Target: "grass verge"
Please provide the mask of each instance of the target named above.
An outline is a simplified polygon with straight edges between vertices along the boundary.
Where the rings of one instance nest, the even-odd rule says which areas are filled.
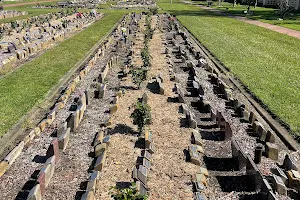
[[[299,102],[300,96],[300,81],[299,77],[300,69],[299,65],[300,55],[300,40],[272,31],[263,28],[248,24],[232,18],[217,15],[212,12],[206,11],[192,5],[183,4],[176,1],[171,5],[167,0],[163,0],[158,4],[162,9],[176,15],[180,22],[190,30],[203,45],[204,45],[222,62],[258,97],[268,106],[271,111],[281,118],[284,122],[288,123],[295,134],[300,135],[300,106]]]
[[[271,24],[280,26],[300,31],[300,11],[296,11],[292,13],[288,16],[286,16],[284,20],[279,20],[280,16],[278,13],[278,9],[271,8],[259,7],[254,8],[252,5],[250,9],[251,13],[252,14],[246,14],[243,12],[247,10],[248,5],[241,5],[237,4],[234,8],[232,3],[224,2],[222,2],[220,6],[218,6],[218,2],[214,2],[213,8],[217,9],[229,14],[234,15],[246,17],[250,19],[257,20]],[[193,3],[206,6],[207,5],[206,1],[192,1]]]
[[[16,123],[21,117],[31,110],[33,106],[38,105],[44,100],[49,90],[56,85],[66,72],[68,72],[78,61],[82,59],[85,55],[113,26],[123,15],[119,13],[111,14],[106,16],[99,21],[95,23],[85,30],[79,33],[55,47],[49,50],[39,57],[25,64],[14,72],[5,77],[0,80],[0,104],[2,105],[0,108],[0,136],[6,133],[10,127]]]

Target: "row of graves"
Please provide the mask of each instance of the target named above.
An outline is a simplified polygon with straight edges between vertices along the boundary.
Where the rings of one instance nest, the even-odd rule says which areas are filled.
[[[12,18],[14,17],[26,15],[29,14],[25,11],[21,11],[11,10],[1,10],[0,13],[0,19]]]
[[[100,178],[100,172],[102,171],[106,156],[105,155],[110,143],[110,137],[107,133],[106,129],[111,113],[111,106],[118,104],[118,99],[122,97],[122,92],[114,90],[118,85],[114,69],[119,67],[128,52],[126,47],[121,48],[120,38],[122,25],[118,24],[104,42],[93,51],[75,74],[71,76],[69,81],[58,94],[58,99],[46,115],[36,126],[26,133],[24,139],[11,151],[4,158],[0,163],[0,181],[5,184],[0,184],[0,199],[80,199],[84,200],[89,199],[95,200],[96,185]],[[125,25],[126,17],[121,23]]]
[[[97,5],[100,4],[105,4],[106,2],[107,1],[93,0],[82,0],[80,1],[60,1],[54,4],[50,5],[45,5],[37,4],[31,7],[31,8],[44,9],[64,8],[76,8],[74,9],[85,8],[92,9],[97,8]]]
[[[95,13],[94,15],[90,15],[90,13],[71,13],[67,14],[57,13],[53,14],[52,13],[44,15],[37,16],[27,19],[14,21],[10,23],[1,24],[0,29],[3,36],[0,42],[0,72],[3,74],[9,71],[15,64],[19,64],[22,60],[29,58],[59,42],[88,26],[103,16],[102,14]]]
[[[182,103],[182,111],[186,116],[186,122],[188,126],[194,129],[191,135],[191,144],[188,149],[189,153],[186,159],[200,167],[193,180],[195,199],[259,199],[281,199],[299,199],[300,185],[299,169],[300,171],[299,152],[292,148],[275,132],[262,115],[256,111],[246,98],[230,83],[230,79],[210,62],[194,38],[176,20],[171,22],[171,16],[164,19],[165,25],[163,29],[167,35],[166,40],[166,53],[169,58],[171,77],[176,83],[175,91],[178,95],[178,101]]]
[[[67,7],[68,8],[87,8],[91,9],[96,8],[99,3],[103,3],[102,1],[98,0],[78,0],[76,1],[69,1],[61,2],[57,2],[57,6],[63,8]]]
[[[115,5],[111,5],[111,9],[146,9],[155,8],[156,6],[156,2],[152,0],[123,0],[125,1],[120,1]]]

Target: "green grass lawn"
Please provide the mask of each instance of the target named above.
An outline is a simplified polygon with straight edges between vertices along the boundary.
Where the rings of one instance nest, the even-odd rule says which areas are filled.
[[[47,51],[42,55],[32,61],[25,64],[19,69],[0,80],[0,105],[1,103],[0,112],[0,136],[6,133],[10,127],[16,123],[19,119],[32,109],[32,107],[42,102],[49,90],[55,86],[63,76],[67,72],[74,67],[75,64],[83,58],[86,54],[113,26],[122,16],[123,12],[115,12],[106,15],[103,19],[95,23],[85,30],[77,34],[54,48]]]
[[[272,31],[259,27],[245,23],[235,19],[223,16],[219,16],[211,12],[203,10],[198,7],[177,2],[172,4],[160,0],[159,6],[165,10],[176,15],[179,21],[191,31],[197,38],[202,43],[236,75],[245,84],[275,113],[284,121],[288,123],[293,131],[299,135],[300,133],[300,106],[299,102],[300,96],[300,81],[299,77],[300,71],[300,40]]]
[[[219,5],[218,7],[218,2],[214,0],[214,4],[212,7],[227,13],[235,15],[247,17],[247,18],[257,20],[268,23],[288,28],[300,31],[300,11],[296,12],[294,12],[283,20],[277,20],[281,17],[278,14],[278,9],[271,8],[259,7],[253,8],[255,7],[251,6],[250,11],[252,11],[252,14],[245,14],[244,11],[246,11],[248,6],[246,5],[239,5],[239,4],[234,7],[232,3],[222,2],[220,7]],[[194,3],[200,5],[207,5],[207,1],[191,1]]]

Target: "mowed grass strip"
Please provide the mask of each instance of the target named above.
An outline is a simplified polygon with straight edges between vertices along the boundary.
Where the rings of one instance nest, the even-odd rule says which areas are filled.
[[[211,12],[205,11],[195,7],[196,6],[182,4],[177,2],[172,4],[162,2],[158,5],[166,11],[176,14],[181,23],[189,29],[197,38],[202,43],[240,79],[257,96],[278,116],[285,122],[289,124],[293,132],[299,135],[300,131],[300,80],[299,76],[300,72],[300,40],[272,31],[259,27],[241,22],[235,19],[222,16],[218,16]]]
[[[114,25],[122,16],[122,14],[111,14],[106,16],[99,21],[95,23],[85,30],[79,33],[50,50],[46,51],[43,55],[24,65],[14,72],[0,80],[0,130],[0,136],[6,133],[10,127],[16,123],[21,117],[31,110],[34,105],[36,105],[43,100],[50,89],[56,85],[66,72],[73,68],[76,63],[81,60],[92,47],[104,36],[105,36]]]
[[[289,15],[288,15],[283,19],[285,20],[279,20],[280,16],[278,13],[280,9],[262,7],[256,6],[258,7],[251,6],[249,11],[253,13],[251,14],[245,14],[244,11],[247,11],[248,5],[243,5],[237,4],[234,8],[232,3],[225,2],[221,2],[220,7],[218,2],[213,2],[212,8],[220,10],[225,13],[238,16],[242,16],[250,19],[257,20],[267,23],[284,27],[300,31],[300,11],[294,11]],[[208,6],[207,5],[207,1],[206,1],[185,0],[191,2],[196,5]]]

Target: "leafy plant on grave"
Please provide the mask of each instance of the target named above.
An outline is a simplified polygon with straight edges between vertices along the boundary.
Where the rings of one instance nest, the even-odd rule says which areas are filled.
[[[151,15],[148,14],[146,17],[146,23],[145,38],[145,43],[146,45],[151,38],[152,40],[153,33],[154,31],[151,27]]]
[[[11,21],[11,27],[12,29],[16,29],[18,26],[18,25],[16,21]]]
[[[143,67],[150,67],[150,57],[148,47],[149,46],[145,45],[141,52],[141,56],[143,63]]]
[[[158,14],[158,7],[152,7],[151,9],[150,7],[150,12],[154,15]]]
[[[145,126],[151,124],[151,109],[149,105],[145,103],[143,103],[139,101],[137,101],[135,105],[135,108],[133,112],[130,117],[133,118],[133,124],[138,126],[138,131],[140,135],[143,131]]]
[[[111,187],[111,189],[110,193],[111,197],[115,200],[147,200],[148,198],[148,196],[146,195],[142,195],[138,194],[138,191],[136,187],[136,184],[133,182],[131,186],[128,187],[130,188],[123,188],[123,189],[119,187],[115,186],[116,187]]]
[[[145,68],[143,67],[141,68],[130,70],[130,72],[128,73],[132,74],[132,82],[139,87],[137,88],[140,89],[140,87],[143,81],[145,81],[147,78],[147,71],[149,71]]]
[[[67,28],[68,24],[69,24],[68,20],[62,20],[62,24],[63,28]]]

